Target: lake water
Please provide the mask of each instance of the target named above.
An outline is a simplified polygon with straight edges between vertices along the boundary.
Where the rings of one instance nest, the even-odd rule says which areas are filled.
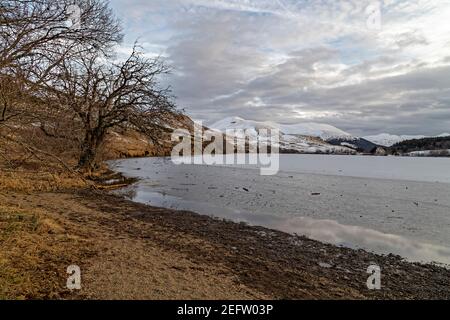
[[[168,158],[147,158],[112,161],[111,168],[129,177],[136,177],[142,179],[137,184],[123,191],[132,195],[133,201],[169,208],[189,210],[196,212],[307,236],[320,241],[355,248],[361,248],[383,254],[391,253],[398,254],[411,261],[450,263],[450,158],[421,158],[375,157],[319,155],[280,155],[280,172],[273,176],[261,176],[256,167],[189,165],[176,165]]]

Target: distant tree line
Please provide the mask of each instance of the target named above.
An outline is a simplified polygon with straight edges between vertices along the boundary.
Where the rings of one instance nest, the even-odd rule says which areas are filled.
[[[122,59],[116,55],[114,49],[123,39],[122,27],[105,1],[101,0],[1,0],[0,5],[0,156],[5,159],[11,158],[12,151],[6,148],[12,145],[20,146],[24,152],[30,153],[29,157],[49,154],[58,157],[60,151],[71,149],[77,160],[75,166],[81,170],[91,170],[96,164],[98,153],[108,133],[114,130],[124,129],[138,131],[157,142],[161,132],[168,128],[178,113],[169,88],[160,87],[160,77],[170,71],[160,59],[147,58],[136,43],[128,58]]]
[[[394,154],[404,154],[419,151],[427,150],[436,151],[431,153],[432,156],[449,156],[448,150],[450,149],[450,137],[437,137],[435,138],[429,138],[409,140],[398,143],[389,148],[389,153]]]

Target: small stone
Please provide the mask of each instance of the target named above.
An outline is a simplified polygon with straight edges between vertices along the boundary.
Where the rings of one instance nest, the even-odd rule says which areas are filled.
[[[332,265],[330,264],[321,262],[320,264],[319,262],[319,266],[323,268],[329,268],[327,269],[332,268]]]

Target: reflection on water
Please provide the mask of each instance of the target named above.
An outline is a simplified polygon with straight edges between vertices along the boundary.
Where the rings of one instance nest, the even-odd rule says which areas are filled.
[[[448,202],[448,189],[437,191],[435,184],[411,183],[405,188],[403,182],[397,186],[395,181],[374,181],[369,192],[361,192],[362,186],[370,184],[372,180],[341,177],[326,177],[318,175],[284,174],[268,178],[259,177],[256,170],[191,166],[174,166],[168,161],[160,159],[134,159],[116,162],[115,169],[129,176],[142,178],[141,182],[120,192],[130,195],[134,201],[155,206],[193,211],[199,213],[270,228],[294,234],[304,235],[312,239],[337,245],[354,248],[361,248],[381,254],[397,254],[411,261],[450,264],[450,248],[446,247],[448,232]],[[423,207],[417,207],[412,200],[419,198],[423,203]],[[318,189],[321,196],[312,197],[310,192]],[[384,230],[398,230],[399,234],[395,235]],[[436,241],[425,241],[420,237],[433,239]],[[430,193],[434,200],[427,201]]]
[[[148,190],[148,185],[139,186],[139,184],[120,191],[120,193],[129,195],[133,201],[154,206],[182,210],[188,210],[203,214],[232,220],[238,222],[245,222],[251,225],[263,226],[293,234],[303,235],[312,239],[341,246],[358,249],[363,248],[381,254],[394,253],[414,262],[437,262],[450,265],[450,249],[442,246],[419,243],[400,236],[387,234],[361,227],[343,225],[331,220],[320,220],[304,217],[281,218],[270,215],[257,215],[237,210],[217,207],[211,204],[191,201],[168,195],[154,192]]]

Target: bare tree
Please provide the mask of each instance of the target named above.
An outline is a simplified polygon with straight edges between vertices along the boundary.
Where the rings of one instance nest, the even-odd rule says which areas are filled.
[[[78,168],[91,169],[95,164],[97,153],[110,130],[131,129],[143,133],[157,145],[161,134],[168,131],[171,122],[176,119],[177,112],[170,96],[170,90],[161,88],[158,84],[158,77],[168,72],[167,67],[158,59],[146,59],[135,48],[126,62],[112,63],[111,46],[122,39],[120,24],[116,21],[105,0],[1,0],[0,5],[0,130],[4,137],[17,140],[24,150],[31,150],[30,141],[43,141],[37,133],[38,129],[47,138],[54,140],[59,146],[45,152],[60,152],[62,144],[67,147],[75,145],[78,150]],[[2,124],[11,119],[15,120],[11,126]],[[78,21],[68,22],[74,15]],[[73,12],[74,6],[81,10]]]
[[[53,54],[69,53],[73,48],[85,50],[91,49],[100,50],[105,49],[112,44],[118,42],[122,39],[121,28],[105,1],[101,0],[2,0],[0,4],[0,69],[7,67],[20,67],[21,63],[31,63],[36,64],[41,58],[47,58]],[[74,12],[74,8],[79,8],[79,12]],[[71,19],[78,19],[79,21],[71,22]]]
[[[23,113],[23,109],[21,108],[24,98],[24,94],[21,88],[21,83],[19,82],[13,77],[3,76],[5,77],[0,77],[0,124],[14,118],[19,116]]]
[[[168,68],[158,59],[146,59],[135,47],[128,59],[120,63],[106,63],[101,54],[83,55],[78,60],[63,61],[53,74],[54,81],[46,87],[47,96],[44,101],[54,101],[67,111],[66,116],[70,117],[80,126],[80,154],[78,164],[79,169],[90,169],[94,166],[97,153],[108,132],[117,128],[138,130],[157,143],[161,133],[167,131],[177,115],[177,110],[171,100],[169,88],[162,89],[159,84],[159,76],[168,73]]]
[[[26,114],[27,109],[33,109],[32,101],[18,98],[33,96],[38,85],[46,81],[50,81],[51,70],[64,60],[80,54],[94,51],[106,53],[112,45],[122,40],[121,26],[108,7],[107,2],[102,0],[1,0],[0,6],[0,125],[4,124],[7,120],[17,118]],[[35,110],[28,110],[31,115]]]

